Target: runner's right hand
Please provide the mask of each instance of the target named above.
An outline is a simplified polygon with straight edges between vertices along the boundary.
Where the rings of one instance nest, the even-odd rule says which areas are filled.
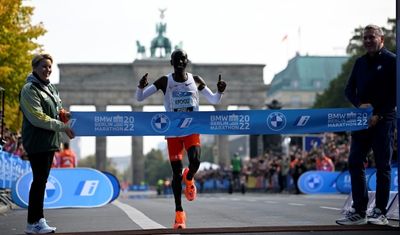
[[[138,88],[139,87],[141,89],[142,89],[148,85],[148,81],[147,79],[148,73],[146,73],[139,82]]]

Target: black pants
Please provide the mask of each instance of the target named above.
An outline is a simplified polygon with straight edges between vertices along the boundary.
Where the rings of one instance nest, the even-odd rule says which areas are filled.
[[[367,155],[372,148],[376,166],[376,208],[378,208],[385,214],[389,198],[391,182],[391,170],[390,163],[393,152],[394,133],[395,125],[395,120],[384,120],[379,121],[376,126],[365,130],[353,132],[349,160],[349,170],[351,177],[353,204],[353,208],[362,215],[366,213],[368,202],[368,191],[365,173],[364,163]]]
[[[33,181],[30,189],[29,196],[28,215],[27,220],[30,224],[38,222],[42,218],[44,218],[43,210],[45,190],[47,181],[50,171],[54,155],[54,151],[49,151],[51,152],[46,152],[31,154],[28,155],[32,170],[33,177]]]

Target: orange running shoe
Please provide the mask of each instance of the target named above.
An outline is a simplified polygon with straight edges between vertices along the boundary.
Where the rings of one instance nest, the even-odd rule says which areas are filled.
[[[189,168],[185,168],[183,174],[182,179],[183,177],[183,182],[184,182],[186,186],[184,192],[185,196],[188,201],[192,201],[196,198],[197,192],[197,191],[194,179],[190,180],[186,180],[188,179],[186,178],[189,170]]]
[[[176,211],[175,220],[173,227],[175,229],[182,229],[186,228],[186,215],[184,211]]]

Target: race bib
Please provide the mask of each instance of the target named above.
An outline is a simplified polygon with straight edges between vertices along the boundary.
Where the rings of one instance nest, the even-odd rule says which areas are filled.
[[[171,100],[172,110],[176,112],[191,111],[193,111],[193,108],[195,105],[194,95],[193,92],[183,91],[173,91],[172,94]]]

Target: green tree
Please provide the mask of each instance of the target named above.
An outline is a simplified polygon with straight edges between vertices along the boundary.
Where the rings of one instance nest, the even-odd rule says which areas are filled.
[[[201,150],[201,159],[200,157],[201,162],[209,162],[214,163],[213,146],[214,145],[202,145]]]
[[[170,160],[165,160],[163,156],[162,151],[152,149],[145,157],[145,178],[146,182],[150,185],[156,185],[158,180],[160,179],[164,179],[171,176],[171,167],[169,161]]]
[[[358,55],[352,55],[342,66],[342,71],[337,78],[333,79],[330,83],[327,89],[321,94],[317,94],[315,102],[313,108],[335,108],[350,107],[351,103],[348,101],[344,95],[344,91],[347,81],[348,77],[349,77],[352,70],[353,65]]]
[[[84,167],[96,169],[96,164],[95,162],[96,160],[94,155],[90,155],[78,161],[78,167]],[[106,167],[106,171],[116,176],[119,180],[120,178],[119,174],[118,176],[118,171],[116,168],[114,163],[108,158],[107,157]]]
[[[348,79],[351,73],[354,64],[356,59],[360,56],[365,53],[365,51],[362,45],[363,27],[359,27],[354,30],[354,36],[350,39],[346,50],[350,57],[342,66],[342,71],[337,78],[333,79],[330,83],[327,89],[321,94],[317,94],[316,100],[312,108],[330,108],[351,107],[351,105],[344,95],[344,90]],[[389,28],[382,27],[385,36],[384,43],[385,41],[385,46],[389,51],[395,52],[396,48],[396,23],[395,19],[388,19]]]
[[[41,51],[42,47],[35,40],[46,32],[42,24],[34,25],[31,24],[31,18],[34,8],[29,6],[24,6],[23,0],[0,0],[0,86],[5,89],[5,123],[10,129],[16,131],[20,129],[21,125],[21,116],[19,110],[19,93],[24,83],[26,76],[31,70],[30,62],[33,54],[37,52]]]

